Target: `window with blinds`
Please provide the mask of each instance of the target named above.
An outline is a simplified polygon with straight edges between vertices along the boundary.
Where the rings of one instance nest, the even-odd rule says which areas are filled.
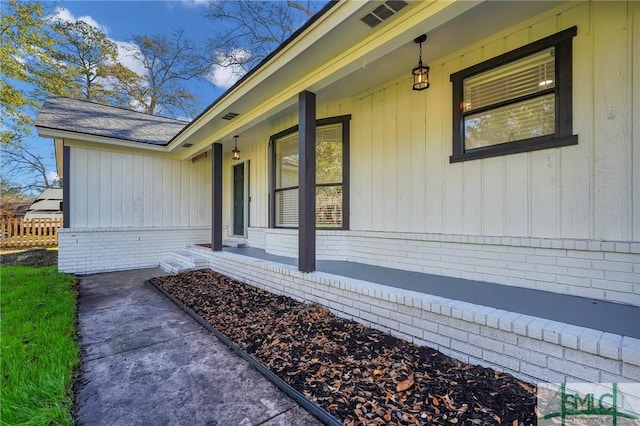
[[[298,131],[274,141],[275,145],[275,186],[276,224],[280,227],[297,227],[298,221],[298,173],[299,167],[298,144]]]
[[[348,127],[350,116],[319,120],[316,126],[316,227],[327,229],[345,229],[345,193],[344,189],[347,166],[344,156],[348,149]],[[298,143],[298,131],[296,127],[272,137],[273,187],[272,200],[273,208],[272,215],[274,227],[291,228],[298,228],[298,180],[299,166]]]
[[[514,141],[538,136],[554,134],[555,130],[555,71],[554,48],[550,48],[496,69],[468,78],[464,80],[464,114],[465,148],[468,149]]]
[[[454,141],[452,162],[573,144],[577,143],[577,136],[572,135],[571,75],[572,71],[572,37],[576,35],[578,29],[574,27],[451,75],[454,93]]]

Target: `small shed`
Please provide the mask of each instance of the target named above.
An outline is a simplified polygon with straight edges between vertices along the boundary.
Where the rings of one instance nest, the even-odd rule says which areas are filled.
[[[63,207],[62,203],[63,197],[63,190],[60,188],[48,188],[41,193],[33,202],[29,207],[24,217],[26,220],[43,218],[52,219],[62,219],[62,215]]]

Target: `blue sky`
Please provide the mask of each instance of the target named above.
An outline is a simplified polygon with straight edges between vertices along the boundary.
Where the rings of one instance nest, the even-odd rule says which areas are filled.
[[[113,41],[119,44],[129,42],[134,34],[152,35],[157,34],[170,34],[174,31],[181,29],[185,31],[185,36],[200,46],[205,46],[209,32],[214,24],[203,16],[207,4],[206,0],[131,1],[109,1],[84,0],[80,1],[59,1],[55,4],[64,10],[59,12],[59,16],[84,21],[97,26]],[[227,79],[221,87],[216,87],[209,81],[193,82],[189,84],[189,88],[197,94],[202,108],[208,105],[236,80]],[[122,57],[124,63],[136,71],[135,66]]]
[[[82,20],[101,29],[109,38],[120,46],[126,46],[134,34],[168,34],[179,29],[183,29],[186,37],[200,46],[205,46],[208,34],[214,24],[203,16],[207,4],[206,0],[129,1],[113,1],[83,0],[81,1],[57,1],[54,5],[58,8],[57,17],[69,20]],[[219,96],[237,79],[224,70],[217,70],[216,76],[219,86],[215,86],[211,81],[192,81],[186,87],[198,96],[201,110],[211,103]],[[56,173],[54,156],[53,141],[35,135],[24,139],[29,147],[43,156],[47,164],[47,171],[52,176]],[[135,71],[140,70],[123,55],[120,60]]]

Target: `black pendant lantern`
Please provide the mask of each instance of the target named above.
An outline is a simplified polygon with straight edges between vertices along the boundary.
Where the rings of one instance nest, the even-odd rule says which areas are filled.
[[[419,44],[419,61],[417,66],[413,68],[412,72],[413,80],[413,90],[420,91],[429,88],[430,85],[429,80],[429,73],[430,67],[423,65],[422,60],[422,44],[427,38],[425,33],[414,40],[415,43]]]
[[[232,159],[235,160],[239,160],[240,158],[240,152],[237,147],[237,141],[239,136],[235,134],[234,139],[234,148],[232,151]]]

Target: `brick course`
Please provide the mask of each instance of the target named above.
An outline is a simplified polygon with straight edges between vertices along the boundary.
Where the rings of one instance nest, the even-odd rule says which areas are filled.
[[[161,259],[177,249],[192,244],[208,242],[210,238],[210,228],[204,227],[157,227],[155,228],[103,228],[59,229],[58,234],[59,241],[58,268],[60,272],[82,274],[134,269],[157,267]]]
[[[509,312],[384,286],[322,273],[302,273],[293,267],[233,254],[207,252],[207,256],[212,269],[278,294],[292,295],[299,300],[319,303],[329,307],[337,315],[355,320],[418,344],[430,346],[458,359],[506,371],[524,380],[557,382],[566,381],[637,381],[640,370],[640,340]],[[321,293],[309,291],[319,286],[323,287]],[[478,323],[477,318],[493,318],[489,321]]]
[[[366,264],[523,287],[597,299],[640,305],[640,245],[636,243],[582,240],[506,237],[359,231],[329,231],[317,230],[317,259],[349,261]],[[249,232],[249,246],[265,249],[268,253],[297,258],[297,230],[251,228]]]

